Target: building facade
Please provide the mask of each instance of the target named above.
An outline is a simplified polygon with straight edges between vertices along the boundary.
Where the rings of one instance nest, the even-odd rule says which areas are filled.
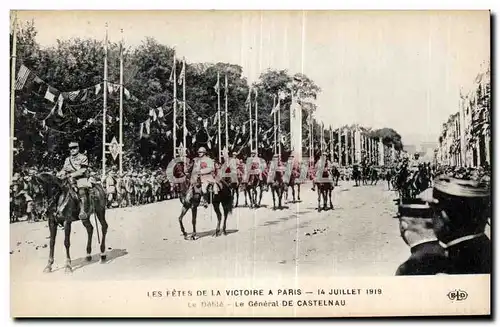
[[[491,102],[490,69],[489,64],[484,66],[466,93],[461,92],[458,111],[450,116],[447,122],[443,124],[441,134],[439,138],[439,145],[435,152],[435,162],[444,165],[472,167],[489,166],[491,159]]]

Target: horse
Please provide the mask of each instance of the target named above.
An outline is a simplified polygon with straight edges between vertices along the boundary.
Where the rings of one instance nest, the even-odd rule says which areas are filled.
[[[297,186],[297,200],[300,201],[300,185],[301,184],[296,181],[300,178],[300,170],[296,167],[294,167],[291,174],[289,183],[286,187],[285,195],[285,199],[288,200],[288,188],[290,187],[292,191],[293,203],[297,202],[296,201],[295,196],[295,186]]]
[[[182,205],[182,209],[178,219],[179,219],[180,228],[185,240],[197,240],[198,238],[196,228],[197,209],[200,203],[201,197],[200,191],[201,189],[201,181],[199,176],[196,177],[191,185],[193,164],[188,165],[188,166],[188,173],[184,173],[184,181],[179,184],[181,195],[180,200]],[[220,210],[220,205],[222,205],[224,215],[224,219],[222,231],[223,235],[227,235],[226,225],[228,216],[233,211],[233,201],[232,192],[228,184],[221,180],[219,193],[214,195],[213,190],[214,184],[210,184],[207,188],[207,192],[209,195],[208,203],[212,204],[218,220],[216,230],[213,236],[217,237],[221,235],[221,226],[222,214]],[[192,216],[192,220],[193,232],[190,239],[186,233],[182,219],[191,208]]]
[[[33,188],[35,193],[49,202],[45,209],[48,219],[48,223],[50,234],[49,259],[47,265],[43,271],[47,273],[51,272],[54,261],[54,250],[57,231],[57,226],[59,225],[64,227],[65,238],[64,243],[66,250],[66,256],[65,273],[72,273],[70,250],[70,245],[71,227],[73,222],[79,220],[79,215],[81,202],[76,190],[67,178],[59,178],[49,173],[41,173],[33,177]],[[106,207],[106,193],[103,187],[99,184],[94,184],[88,189],[89,201],[88,213],[95,216],[101,225],[102,235],[102,240],[100,246],[100,253],[101,263],[106,262],[106,236],[108,228],[108,224],[105,217]],[[81,220],[87,231],[86,261],[91,261],[93,226],[90,219]]]
[[[230,187],[233,199],[236,199],[234,204],[233,202],[233,207],[237,207],[238,206],[239,198],[239,191],[241,183],[242,178],[240,169],[237,169],[237,177],[236,181],[233,181],[231,177],[225,177],[224,179],[229,186]],[[226,174],[228,174],[231,172],[231,168],[227,166],[226,170]]]
[[[354,166],[353,170],[352,171],[352,178],[355,182],[355,186],[360,186],[361,180],[361,172],[358,167],[359,166]]]
[[[332,198],[332,193],[334,188],[333,183],[333,181],[328,181],[326,182],[316,182],[318,198],[318,212],[321,211],[321,198],[323,198],[323,210],[327,210],[327,200],[329,200],[330,208],[331,209],[333,209]],[[322,177],[325,178],[331,179],[331,177],[330,173],[326,168],[323,172]]]
[[[261,202],[263,194],[263,190],[265,181],[262,177],[262,173],[258,172],[260,173],[254,174],[250,174],[247,183],[245,183],[245,204],[246,202],[246,195],[248,195],[250,202],[250,208],[256,208],[260,207]]]
[[[378,181],[379,177],[378,176],[378,170],[374,167],[373,166],[370,170],[370,177],[371,185],[376,185]]]
[[[332,177],[334,181],[334,185],[337,186],[341,175],[340,170],[339,171],[338,167],[334,166],[331,171]]]
[[[271,190],[273,201],[273,210],[276,210],[276,198],[278,201],[278,208],[282,209],[282,201],[283,193],[285,192],[286,186],[283,179],[284,175],[284,170],[281,166],[276,169],[275,175],[273,181],[271,181]]]
[[[370,173],[370,167],[367,165],[363,165],[362,168],[361,174],[362,184],[364,185],[368,185],[368,180]]]

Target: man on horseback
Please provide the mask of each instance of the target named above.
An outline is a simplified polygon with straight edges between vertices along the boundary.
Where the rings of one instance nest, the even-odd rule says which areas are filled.
[[[192,176],[192,181],[196,181],[196,179],[199,175],[201,183],[201,200],[204,207],[208,207],[208,203],[206,199],[208,185],[212,184],[212,185],[216,184],[213,175],[215,167],[214,161],[210,157],[206,155],[206,150],[204,147],[200,147],[198,151],[198,157],[194,161]],[[218,188],[213,186],[213,191],[214,195],[218,194]]]
[[[80,208],[79,219],[84,220],[89,218],[89,200],[88,189],[90,185],[87,178],[88,164],[88,160],[87,156],[79,152],[79,144],[76,142],[69,142],[70,156],[65,159],[64,165],[61,171],[59,171],[57,175],[63,178],[69,176],[71,183],[76,183],[81,203]]]

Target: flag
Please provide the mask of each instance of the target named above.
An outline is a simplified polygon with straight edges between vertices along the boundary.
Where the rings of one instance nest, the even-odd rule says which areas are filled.
[[[204,119],[203,121],[203,125],[205,129],[207,129],[208,123],[208,119]]]
[[[150,134],[150,119],[149,118],[145,121],[145,125],[146,133],[149,134]]]
[[[76,90],[78,91],[74,91],[67,93],[67,96],[70,101],[75,101],[79,94],[80,94],[80,90]]]
[[[144,123],[141,123],[140,125],[140,129],[139,138],[142,138],[143,134],[144,127]]]
[[[101,90],[101,88],[102,88],[100,83],[96,85],[95,88],[95,95],[98,95]]]
[[[21,90],[24,86],[27,80],[29,75],[30,75],[30,71],[26,66],[22,65],[21,66],[19,70],[15,85],[15,89],[17,90]]]
[[[214,87],[216,94],[219,95],[220,88],[219,77],[219,71],[217,74],[217,81]]]
[[[159,107],[157,108],[158,112],[158,118],[162,118],[164,117],[163,108],[161,107]]]
[[[57,91],[56,89],[51,87],[52,86],[47,86],[47,89],[44,98],[50,101],[51,102],[55,102],[56,93]]]
[[[228,78],[226,73],[225,78],[225,91],[227,95],[228,85]]]
[[[183,61],[183,64],[181,72],[178,79],[178,84],[181,85],[182,85],[185,80],[185,58]]]
[[[128,101],[130,98],[130,91],[124,87],[123,90],[125,91],[123,91],[126,98]]]
[[[173,59],[173,64],[172,69],[170,74],[169,79],[170,82],[174,82],[174,74],[176,67],[176,60],[175,53]]]
[[[62,94],[60,94],[58,98],[56,106],[57,104],[58,108],[58,115],[61,117],[63,117],[62,107],[64,99]]]
[[[257,101],[258,93],[257,89],[254,90],[255,96],[254,100],[255,98],[255,101]]]

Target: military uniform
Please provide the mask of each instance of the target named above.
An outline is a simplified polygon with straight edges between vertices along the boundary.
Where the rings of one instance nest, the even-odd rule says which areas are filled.
[[[194,159],[192,172],[191,179],[191,185],[196,185],[197,178],[200,178],[201,185],[201,189],[196,189],[193,191],[201,191],[202,197],[202,205],[206,207],[209,205],[206,201],[205,196],[207,193],[207,189],[209,184],[215,185],[215,180],[213,175],[215,167],[215,163],[211,158],[206,155],[206,149],[202,146],[198,151],[199,157]],[[213,187],[214,194],[218,194],[218,187]]]
[[[64,176],[68,175],[76,180],[76,184],[81,202],[79,218],[82,220],[89,219],[88,208],[88,188],[91,186],[87,178],[88,162],[88,158],[84,154],[76,152],[65,159],[64,165],[62,169],[58,175],[62,175]],[[78,148],[78,143],[72,141],[69,145],[70,149]]]
[[[421,204],[411,204],[399,205],[398,210],[399,216],[408,217],[411,219],[400,218],[400,228],[401,236],[410,247],[410,257],[397,268],[396,276],[413,275],[433,275],[446,272],[448,263],[444,249],[439,242],[432,229],[432,225],[428,226],[428,222],[432,221],[432,212],[429,206],[423,203]],[[409,237],[406,233],[413,233]]]
[[[480,180],[468,180],[452,178],[447,176],[442,176],[436,179],[433,188],[423,192],[418,196],[435,208],[440,214],[434,216],[435,233],[446,251],[448,259],[446,273],[451,274],[491,274],[491,240],[483,233],[487,221],[490,197],[489,185],[482,184]]]

